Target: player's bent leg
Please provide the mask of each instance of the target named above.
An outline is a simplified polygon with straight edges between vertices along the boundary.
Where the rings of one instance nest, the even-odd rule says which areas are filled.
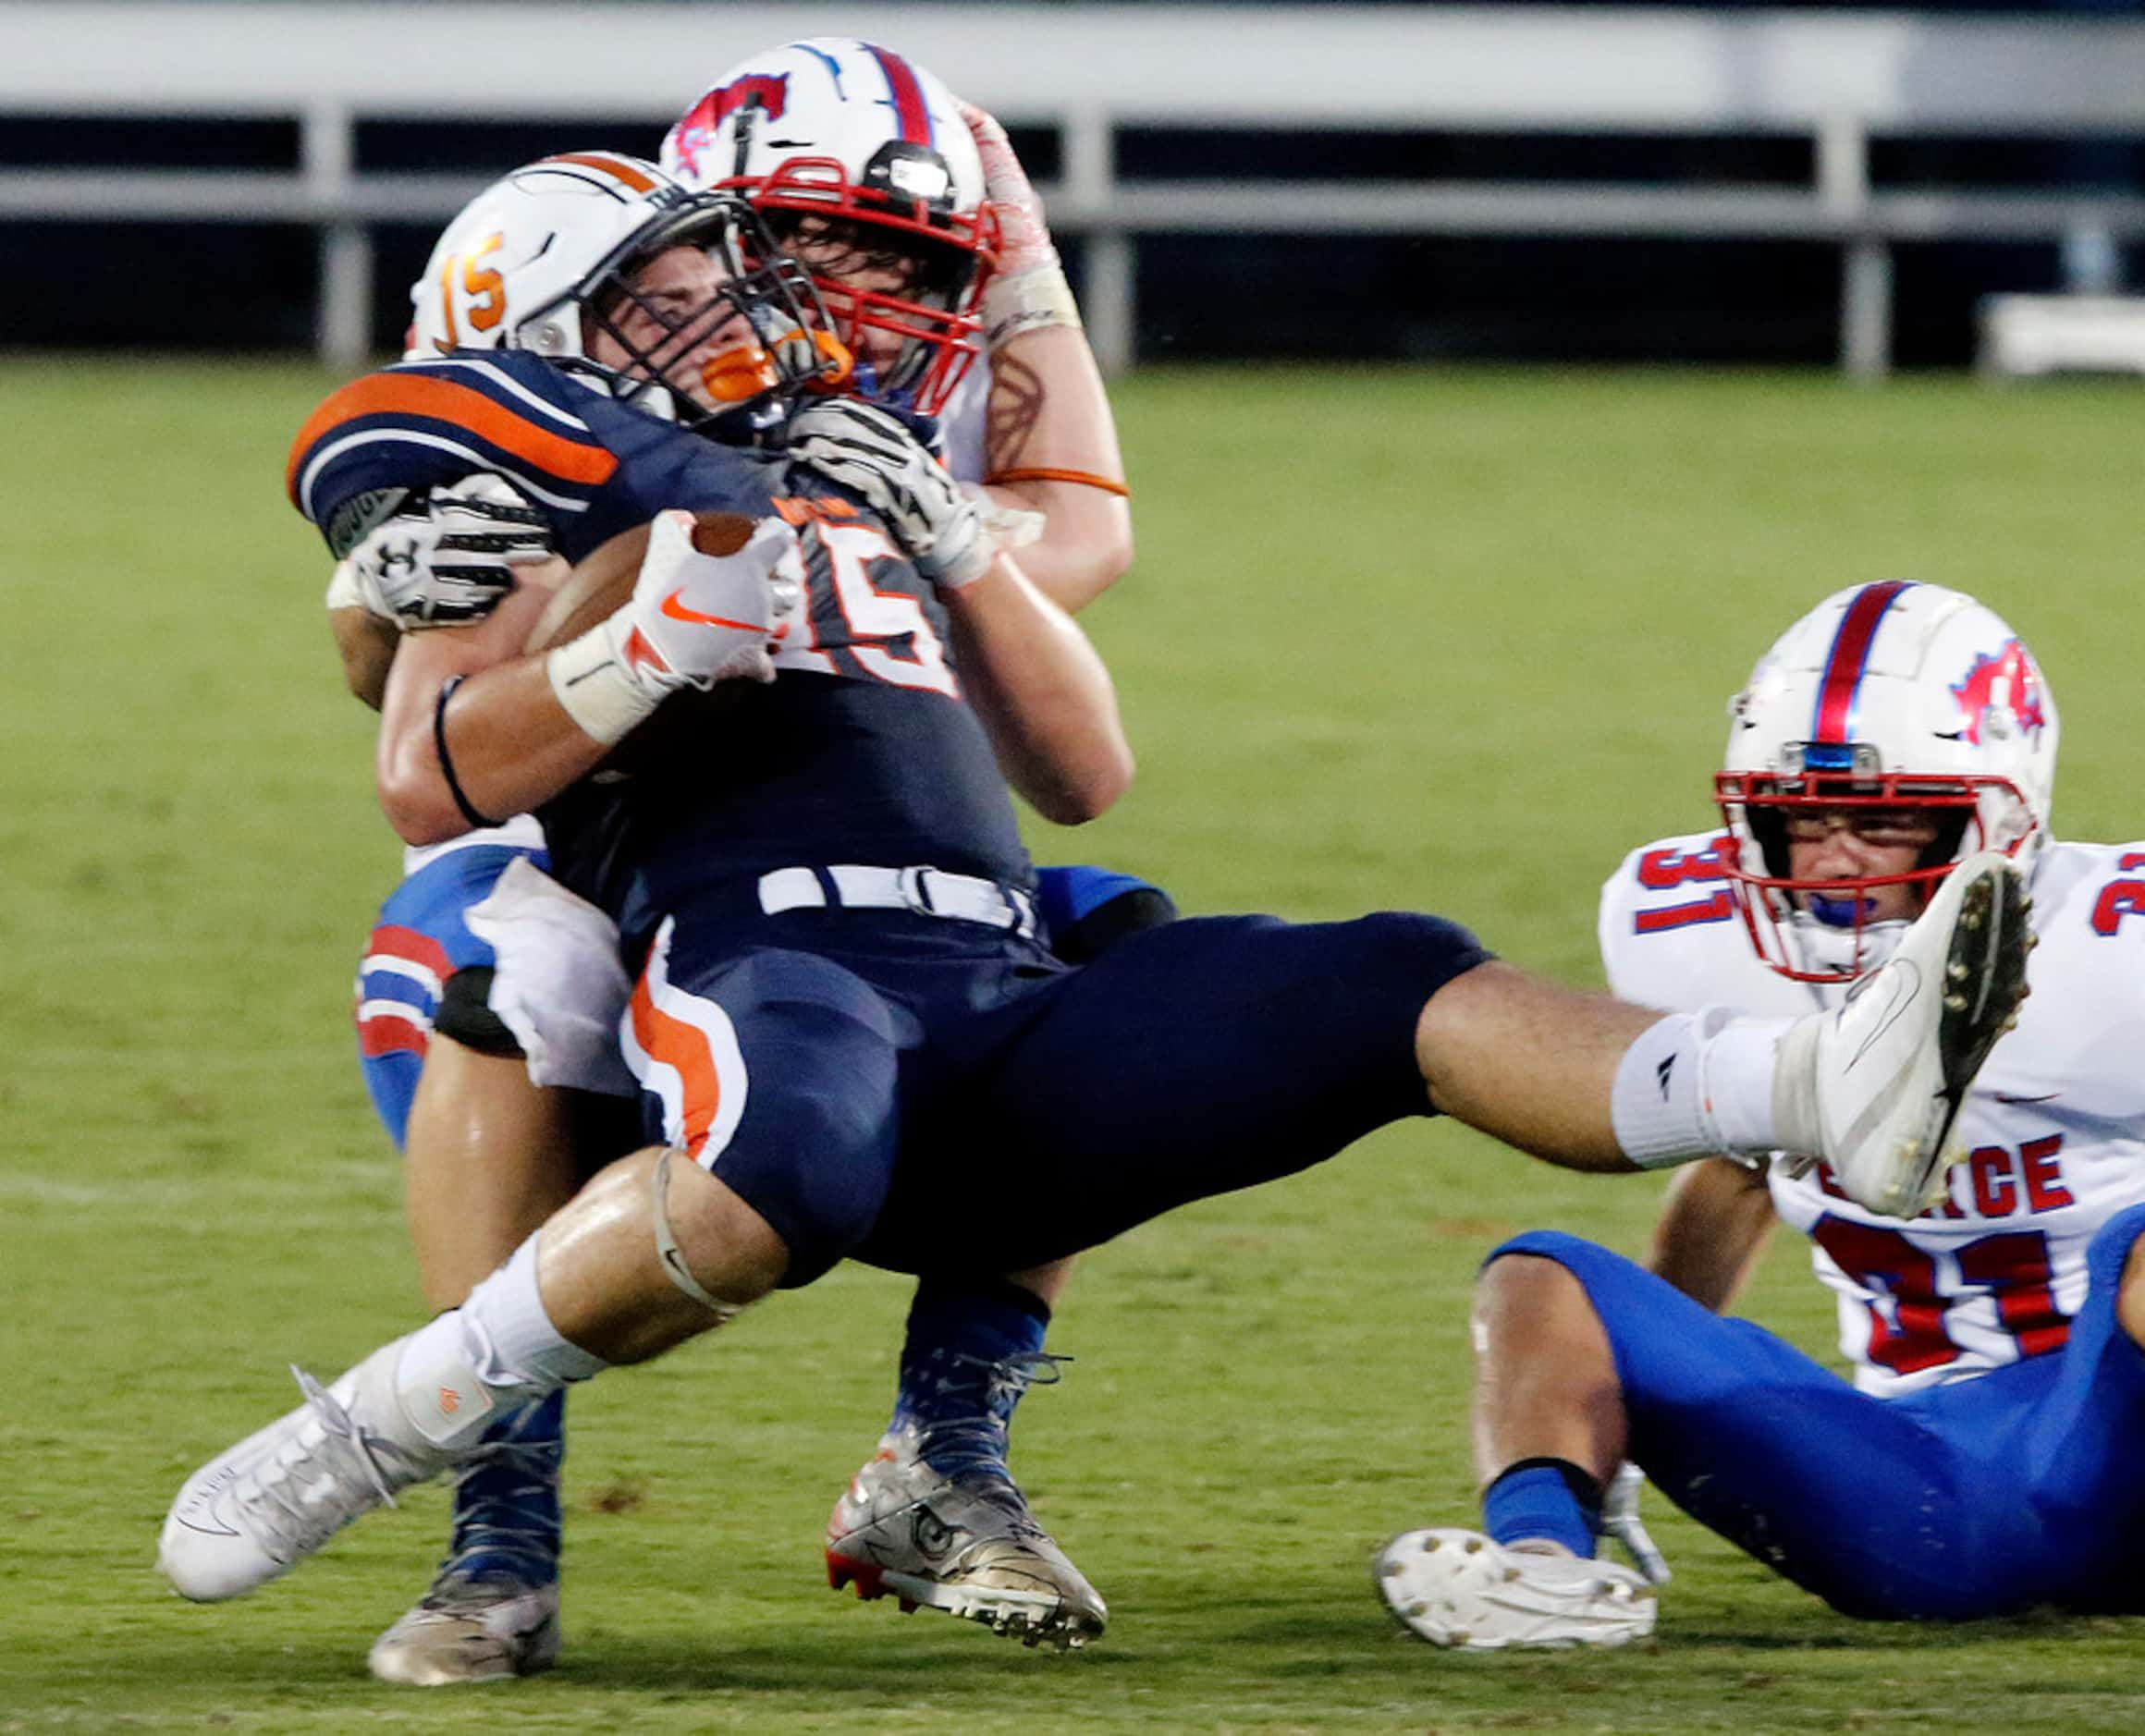
[[[1482,1533],[1441,1527],[1402,1534],[1378,1553],[1375,1581],[1391,1611],[1409,1630],[1436,1645],[1470,1650],[1622,1645],[1652,1632],[1657,1610],[1652,1588],[1638,1572],[1594,1559],[1605,1482],[1624,1458],[1625,1439],[1621,1394],[1608,1333],[1583,1288],[1571,1273],[1547,1258],[1493,1258],[1479,1280],[1472,1326],[1477,1351],[1476,1454],[1486,1486]]]
[[[948,1277],[923,1279],[908,1319],[893,1418],[875,1451],[834,1506],[827,1528],[828,1578],[837,1590],[853,1583],[867,1598],[893,1590],[906,1608],[939,1607],[987,1623],[1001,1632],[1070,1647],[1099,1635],[1108,1619],[1103,1599],[1036,1520],[1005,1462],[1012,1412],[1029,1384],[1056,1376],[1056,1362],[1043,1354],[1043,1330],[1074,1264],[1069,1257],[971,1285]],[[1036,903],[1053,952],[1068,962],[1087,962],[1130,935],[1175,920],[1175,906],[1160,889],[1138,878],[1087,865],[1040,869]]]
[[[1624,1257],[1569,1235],[1537,1231],[1508,1241],[1489,1257],[1500,1265],[1520,1254],[1560,1265],[1580,1286],[1609,1342],[1626,1436],[1625,1453],[1678,1508],[1847,1615],[1888,1619],[1950,1619],[1992,1613],[1992,1583],[1967,1578],[1967,1564],[1980,1562],[2023,1565],[2034,1549],[2035,1523],[2006,1493],[2005,1475],[1980,1462],[1972,1432],[1940,1427],[1918,1399],[1885,1401],[1863,1394],[1788,1344],[1746,1321],[1721,1318]],[[1554,1514],[1558,1494],[1538,1479],[1510,1494],[1515,1510],[1526,1505]],[[1574,1412],[1599,1399],[1599,1375],[1582,1366],[1569,1398]],[[1597,1475],[1616,1446],[1612,1432],[1597,1434],[1588,1477]],[[1485,1499],[1485,1524],[1494,1536],[1505,1526],[1494,1482]],[[1958,1386],[1962,1395],[1994,1377]]]
[[[517,1043],[484,1003],[492,969],[487,961],[459,970],[444,984],[406,1126],[404,1175],[407,1219],[426,1300],[436,1309],[455,1306],[576,1192],[582,1175],[574,1094],[533,1085]],[[532,1673],[549,1667],[558,1657],[564,1396],[562,1391],[488,1429],[477,1454],[457,1475],[449,1547],[423,1596],[383,1632],[369,1653],[369,1669],[382,1681],[435,1686]]]
[[[325,1389],[300,1374],[305,1403],[205,1464],[184,1485],[164,1525],[159,1563],[180,1594],[200,1602],[239,1596],[290,1569],[356,1518],[393,1499],[398,1491],[472,1459],[490,1424],[618,1362],[642,1361],[722,1323],[782,1279],[789,1254],[770,1227],[724,1184],[667,1148],[650,1148],[609,1167],[457,1308],[379,1350]]]
[[[516,860],[542,861],[540,833],[525,820],[500,834],[437,854],[411,874],[385,903],[359,971],[355,1023],[367,1088],[392,1140],[405,1151],[406,1203],[424,1293],[435,1308],[455,1306],[573,1191],[579,1180],[553,1096],[531,1086],[517,1052],[482,1053],[453,1039],[458,1005],[497,962],[493,945],[469,928],[468,915]],[[557,1563],[561,1541],[558,1485],[563,1449],[562,1394],[500,1426],[484,1454],[457,1479],[453,1541],[429,1592],[374,1645],[369,1664],[383,1680],[429,1683],[484,1680],[545,1668],[557,1654]]]
[[[1034,1292],[1007,1281],[936,1276],[923,1279],[911,1312],[895,1415],[875,1455],[857,1473],[830,1513],[826,1548],[829,1583],[838,1590],[853,1583],[864,1598],[895,1595],[904,1609],[933,1608],[983,1623],[1027,1643],[1075,1648],[1101,1633],[1109,1617],[1101,1596],[1036,1520],[1006,1465],[1007,1431],[1014,1407],[1028,1386],[1056,1381],[1059,1363],[1041,1349],[1049,1311]]]

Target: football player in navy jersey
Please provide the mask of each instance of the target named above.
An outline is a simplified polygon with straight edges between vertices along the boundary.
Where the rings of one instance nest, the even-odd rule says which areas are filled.
[[[781,50],[734,69],[674,128],[666,161],[720,160],[738,172],[721,180],[788,229],[785,248],[808,260],[841,338],[874,365],[858,369],[895,402],[938,414],[957,473],[988,482],[971,489],[993,532],[1019,546],[1024,568],[1053,599],[1075,608],[1106,588],[1130,560],[1130,515],[1109,406],[1040,210],[1001,128],[890,50],[831,40]],[[465,921],[517,855],[545,862],[542,829],[526,815],[409,853],[407,878],[380,913],[359,975],[358,1031],[368,1087],[405,1154],[411,1221],[427,1300],[451,1306],[578,1184],[589,1116],[570,1094],[533,1089],[511,1039],[485,1004],[496,952]],[[829,1577],[841,1583],[852,1558],[903,1552],[920,1599],[1004,1626],[994,1581],[1011,1574],[1014,1616],[1056,1636],[1100,1631],[1102,1601],[1069,1561],[1031,1559],[1019,1540],[1036,1530],[1005,1468],[1006,1428],[1030,1374],[1046,1368],[1042,1335],[1069,1262],[1006,1279],[925,1278],[911,1313],[892,1424],[829,1519]],[[430,1683],[484,1679],[542,1667],[555,1655],[561,1420],[557,1400],[502,1427],[495,1454],[457,1482],[455,1540],[430,1591],[374,1647],[371,1667],[385,1679]],[[329,601],[353,688],[376,704],[400,631],[470,622],[516,581],[544,582],[550,534],[494,477],[422,493],[353,547]],[[496,345],[527,293],[513,249],[483,251],[498,229],[492,218],[451,229],[413,293],[417,352]],[[1054,951],[1074,960],[1174,913],[1165,895],[1129,875],[1062,867],[1042,872],[1036,896]],[[742,158],[723,124],[706,125],[726,88],[786,92],[780,151],[762,132]],[[943,195],[894,200],[881,183],[889,156],[907,172],[942,171]],[[928,1561],[913,1550],[912,1514],[929,1501],[950,1545]],[[611,153],[584,152],[571,168],[596,185]],[[1036,1616],[1037,1580],[1056,1575],[1055,1616]],[[879,89],[908,92],[905,107],[874,99]]]
[[[1397,913],[1309,927],[1255,917],[1181,922],[1128,937],[1088,966],[1070,967],[1041,945],[1006,781],[1051,818],[1077,822],[1114,801],[1132,771],[1106,672],[1072,623],[1037,593],[931,458],[884,411],[831,402],[799,413],[774,452],[727,450],[650,410],[705,411],[730,374],[817,365],[733,250],[724,200],[666,198],[594,268],[516,320],[516,348],[404,364],[331,397],[293,450],[293,496],[330,527],[375,511],[381,490],[496,476],[542,507],[569,557],[644,520],[653,525],[631,597],[567,643],[523,653],[539,599],[518,591],[464,633],[418,635],[397,654],[382,716],[381,795],[406,838],[440,841],[509,811],[542,812],[558,881],[616,924],[636,976],[621,1039],[642,1090],[651,1143],[606,1168],[455,1308],[378,1352],[189,1480],[165,1525],[161,1562],[177,1587],[202,1601],[237,1595],[280,1573],[397,1488],[472,1461],[491,1428],[611,1363],[644,1360],[850,1255],[923,1273],[1031,1268],[1095,1244],[1178,1204],[1295,1171],[1398,1116],[1446,1112],[1568,1168],[1624,1171],[1735,1150],[1808,1150],[1872,1206],[1904,1204],[1948,1160],[1955,1102],[2016,995],[2016,886],[2000,862],[1962,867],[1901,949],[1891,993],[1804,1019],[1657,1014],[1528,979],[1442,919]],[[671,697],[720,687],[741,697],[678,753],[617,779],[589,776]],[[487,903],[494,931],[551,930],[565,891],[517,863]],[[575,1041],[512,989],[504,944],[494,1009],[519,1009],[531,1060]],[[1956,1020],[1918,984],[1970,980],[1980,1010]],[[857,1571],[905,1597],[902,1571],[868,1560]],[[703,544],[694,512],[750,527]],[[468,286],[472,247],[445,275]]]

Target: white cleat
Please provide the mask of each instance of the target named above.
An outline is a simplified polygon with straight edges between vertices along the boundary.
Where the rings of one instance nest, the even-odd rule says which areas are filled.
[[[488,1681],[534,1674],[553,1667],[560,1650],[559,1594],[558,1583],[534,1583],[509,1575],[469,1576],[450,1569],[442,1572],[424,1598],[381,1634],[368,1656],[371,1673],[383,1681],[415,1686],[435,1686]]]
[[[1782,1040],[1775,1088],[1776,1119],[1798,1136],[1794,1148],[1822,1157],[1849,1198],[1873,1211],[1909,1219],[1943,1194],[1946,1171],[1965,1155],[1954,1130],[1966,1093],[1997,1038],[2013,1024],[2026,988],[2029,903],[2016,867],[1997,852],[1980,852],[1953,870],[1886,963],[1857,981],[1841,1008],[1800,1021]]]
[[[1638,1573],[1615,1562],[1506,1548],[1477,1534],[1459,1529],[1427,1529],[1403,1534],[1386,1545],[1374,1560],[1374,1576],[1382,1598],[1403,1626],[1435,1646],[1471,1651],[1620,1646],[1652,1634],[1658,1612],[1654,1590]]]
[[[201,1467],[183,1485],[163,1526],[157,1564],[181,1595],[197,1602],[219,1601],[250,1593],[313,1553],[350,1521],[382,1504],[392,1505],[396,1492],[439,1473],[452,1458],[426,1442],[404,1419],[393,1388],[399,1341],[380,1349],[326,1388],[294,1368],[305,1401],[286,1415]]]
[[[1077,1649],[1104,1632],[1109,1613],[1098,1593],[1039,1525],[1017,1487],[1001,1477],[985,1474],[948,1477],[922,1460],[914,1428],[888,1435],[877,1454],[858,1472],[829,1516],[826,1557],[830,1585],[838,1591],[853,1583],[864,1600],[894,1595],[905,1613],[925,1606],[974,1620],[1031,1646],[1047,1644],[1064,1651]]]

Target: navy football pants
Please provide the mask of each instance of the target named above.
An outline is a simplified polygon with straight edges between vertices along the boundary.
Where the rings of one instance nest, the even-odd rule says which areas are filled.
[[[2145,1229],[2145,1206],[2129,1207],[2104,1225],[2089,1250],[2090,1288],[2063,1350],[1891,1400],[1867,1395],[1755,1324],[1718,1316],[1624,1257],[1567,1234],[1536,1231],[1507,1241],[1489,1255],[1535,1254],[1559,1262],[1579,1280],[1609,1334],[1630,1426],[1629,1456],[1679,1508],[1845,1614],[1874,1619],[1962,1619],[2004,1614],[2048,1603],[2077,1610],[2145,1610],[2145,1576],[2138,1571],[2138,1540],[2145,1532],[2145,1357],[2114,1320],[2116,1290],[2131,1245]]]
[[[1124,937],[1091,963],[1069,968],[1038,947],[975,924],[869,912],[803,911],[714,931],[707,923],[667,923],[636,994],[628,1048],[643,1077],[652,1134],[685,1147],[771,1222],[792,1253],[788,1284],[806,1283],[847,1254],[903,1270],[1011,1270],[1083,1250],[1186,1202],[1287,1175],[1330,1156],[1380,1124],[1429,1111],[1413,1045],[1420,1009],[1440,985],[1489,957],[1466,932],[1433,917],[1382,913],[1348,923],[1293,925],[1266,917],[1189,919]]]

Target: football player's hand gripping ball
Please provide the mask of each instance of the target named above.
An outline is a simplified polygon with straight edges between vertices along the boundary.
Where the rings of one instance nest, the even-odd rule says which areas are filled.
[[[411,498],[368,533],[348,556],[361,598],[370,612],[407,631],[465,625],[485,617],[517,585],[515,568],[548,559],[557,552],[545,520],[500,477],[479,474]]]
[[[883,410],[851,399],[815,403],[791,419],[784,437],[791,455],[860,496],[884,521],[917,569],[940,592],[958,591],[984,576],[996,552],[978,507],[899,418]]]
[[[656,516],[628,599],[591,628],[546,654],[547,675],[556,698],[586,735],[602,743],[616,744],[673,694],[742,679],[765,684],[776,679],[772,652],[800,616],[802,562],[794,531],[778,518],[754,520],[729,514],[701,515],[672,508]]]
[[[722,680],[747,679],[766,684],[776,679],[771,653],[798,616],[802,593],[794,575],[783,569],[784,557],[796,546],[795,532],[778,519],[760,520],[742,544],[722,552],[705,552],[696,544],[696,520],[691,512],[674,509],[656,515],[631,597],[612,618],[632,670],[661,694],[689,687],[705,691]],[[629,645],[637,634],[648,651]]]

